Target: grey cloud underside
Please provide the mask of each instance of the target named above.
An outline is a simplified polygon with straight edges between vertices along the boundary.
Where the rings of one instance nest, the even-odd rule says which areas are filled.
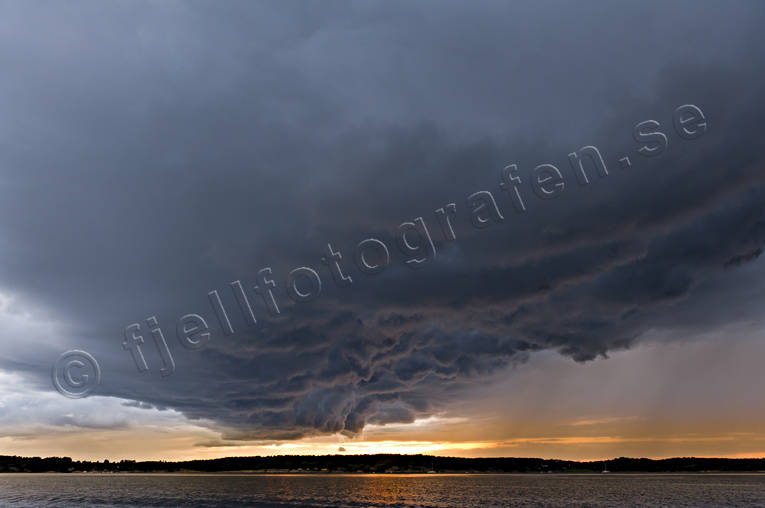
[[[1,40],[16,42],[30,58],[3,47],[0,62],[12,71],[0,92],[8,121],[2,128],[0,286],[65,322],[66,345],[90,350],[101,362],[104,376],[100,393],[183,411],[188,417],[215,421],[229,439],[289,439],[318,433],[359,431],[368,423],[406,422],[444,409],[466,389],[541,350],[556,350],[581,362],[628,347],[652,327],[687,327],[696,317],[673,311],[681,303],[704,297],[697,290],[710,278],[758,257],[765,239],[765,194],[763,164],[762,36],[755,25],[763,6],[743,3],[723,14],[680,3],[664,13],[646,7],[626,12],[569,6],[505,8],[495,3],[472,9],[440,3],[368,5],[322,4],[280,8],[234,4],[213,12],[199,4],[153,4],[97,9],[88,3],[84,16],[99,21],[82,34],[63,26],[79,16],[61,5],[52,14],[19,4],[9,9]],[[145,352],[152,371],[140,375],[121,345],[123,327],[156,313],[176,357],[176,373],[162,380],[148,333]],[[226,285],[240,278],[249,288],[264,265],[274,268],[283,315],[273,319],[253,294],[259,326],[247,328]],[[392,238],[398,224],[422,215],[436,241],[437,257],[418,271],[406,268]],[[314,302],[291,305],[282,288],[288,270],[307,264],[321,272],[325,292]],[[394,259],[384,274],[363,276],[352,263],[354,245],[373,235],[387,241]],[[63,338],[54,343],[2,354],[2,366],[44,378]],[[579,187],[568,166],[567,153],[592,143],[603,152],[610,174]],[[214,328],[211,342],[199,351],[184,351],[173,337],[176,319],[187,312],[201,312]],[[539,201],[528,185],[530,169],[542,162],[555,163],[566,176],[566,190],[555,200]],[[685,102],[699,105],[709,119],[709,133],[695,141],[682,140],[672,128],[672,110]],[[470,226],[466,197],[479,189],[492,191],[506,220],[479,231]],[[634,123],[656,118],[670,139],[666,154],[642,159],[631,136]],[[508,163],[519,164],[528,211],[519,215],[499,187],[499,170]],[[320,260],[327,242],[342,251],[354,285],[338,289]],[[238,334],[224,338],[205,299],[209,290],[218,288],[231,311]],[[445,242],[432,211],[453,201],[457,205],[456,242]],[[34,15],[57,37],[22,30]],[[726,311],[702,306],[706,322],[725,321]],[[628,153],[635,165],[622,170],[615,161]],[[530,27],[545,25],[544,37]],[[678,24],[689,15],[696,25]]]

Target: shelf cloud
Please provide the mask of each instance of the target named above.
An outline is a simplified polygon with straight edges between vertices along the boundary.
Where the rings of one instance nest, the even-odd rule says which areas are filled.
[[[651,329],[703,329],[726,321],[731,310],[718,301],[734,285],[725,277],[758,258],[765,240],[765,191],[763,65],[762,3],[739,2],[720,17],[696,2],[621,6],[551,3],[544,6],[434,2],[248,4],[231,2],[214,11],[206,4],[138,3],[123,4],[8,4],[0,11],[0,112],[0,215],[0,321],[10,332],[0,366],[39,387],[50,385],[50,364],[66,349],[83,349],[99,360],[102,376],[96,395],[129,400],[131,413],[167,409],[219,429],[224,440],[286,440],[333,433],[356,435],[370,424],[409,423],[444,411],[491,378],[550,350],[582,363],[636,346]],[[307,266],[321,278],[321,295],[306,302],[288,292],[290,270]],[[379,273],[359,269],[358,244],[372,237],[386,245],[391,262]],[[679,135],[673,114],[689,103],[704,112],[705,132],[693,140]],[[210,329],[200,348],[191,350],[178,341],[178,320],[197,313]],[[635,125],[653,119],[667,142],[660,154],[648,158],[637,149],[660,138],[635,141]],[[123,344],[127,325],[140,323],[146,369],[142,373]],[[589,180],[583,185],[568,154],[596,146],[608,173],[599,174],[593,158],[583,162]],[[535,193],[543,163],[559,169],[561,186],[549,200]],[[146,321],[153,316],[175,361],[172,375],[161,375],[163,362]],[[501,187],[503,167],[516,164],[522,210],[512,189]],[[217,291],[230,319],[230,334],[210,303],[208,293]],[[254,326],[229,285],[240,280],[256,322]],[[278,315],[264,297],[263,268],[269,268]],[[401,224],[410,222],[410,249],[401,250]],[[370,265],[384,261],[380,249],[368,251]],[[721,286],[713,298],[705,289],[712,280]],[[420,256],[425,260],[415,270],[405,261]],[[451,209],[451,235],[442,221]],[[691,12],[693,23],[675,23]]]

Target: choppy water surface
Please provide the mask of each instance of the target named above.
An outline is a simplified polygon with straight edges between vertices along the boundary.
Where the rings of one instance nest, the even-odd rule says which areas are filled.
[[[234,506],[434,506],[671,506],[765,506],[765,475],[748,474],[584,475],[278,475],[227,474],[223,475],[167,474],[0,474],[0,506],[83,506],[102,507],[125,506],[180,506],[203,507]]]

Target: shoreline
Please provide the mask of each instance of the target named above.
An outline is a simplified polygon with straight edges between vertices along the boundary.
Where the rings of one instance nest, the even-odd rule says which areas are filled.
[[[667,471],[659,472],[629,471],[604,473],[596,472],[438,472],[433,473],[411,472],[380,473],[332,472],[275,472],[253,471],[222,471],[214,472],[192,471],[143,471],[139,472],[125,471],[83,471],[61,472],[52,471],[38,472],[21,471],[19,472],[0,472],[0,476],[29,475],[27,476],[64,475],[89,476],[238,476],[289,477],[430,477],[469,476],[510,476],[559,477],[563,476],[580,477],[590,477],[653,476],[765,476],[765,471]]]

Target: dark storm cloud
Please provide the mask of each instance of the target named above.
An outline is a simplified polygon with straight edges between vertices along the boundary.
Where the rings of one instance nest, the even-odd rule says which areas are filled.
[[[49,364],[64,347],[86,348],[101,361],[104,377],[100,393],[134,400],[137,407],[172,407],[192,418],[215,420],[231,439],[288,439],[315,433],[360,431],[366,423],[408,422],[447,406],[465,388],[539,350],[553,349],[582,361],[628,346],[652,326],[684,326],[693,316],[673,317],[673,306],[693,298],[708,277],[758,256],[765,236],[762,142],[762,5],[675,3],[669,6],[545,5],[410,3],[205,4],[159,3],[7,4],[0,23],[0,104],[5,116],[0,128],[0,212],[0,288],[60,323],[65,336],[3,352],[2,366],[47,378]],[[250,288],[265,265],[273,268],[282,316],[270,318],[257,296],[251,293],[259,323],[253,330],[232,313],[235,335],[224,338],[207,303],[206,292],[218,288],[229,309],[237,307],[225,285],[238,278]],[[121,345],[124,326],[156,314],[174,353],[177,372],[162,380],[147,327],[143,327],[150,373],[140,374]],[[433,235],[438,256],[419,270],[410,270],[393,244],[397,224],[422,216]],[[282,288],[289,269],[307,264],[321,273],[325,292],[314,302],[291,305]],[[355,244],[374,235],[389,244],[394,261],[382,275],[364,276],[352,263]],[[610,174],[579,187],[568,165],[567,154],[592,143],[604,153]],[[203,313],[213,328],[211,342],[199,351],[184,351],[173,336],[177,318],[189,312]],[[645,119],[659,120],[670,141],[666,153],[648,160],[635,153],[632,126]],[[492,191],[506,220],[479,231],[471,226],[465,198],[481,189]],[[566,190],[555,200],[538,200],[528,184],[533,166],[554,162],[566,175]],[[700,106],[709,121],[709,132],[695,141],[680,139],[672,125],[672,111],[687,102]],[[498,185],[501,167],[518,163],[528,210],[519,215]],[[341,251],[354,285],[337,289],[320,259],[328,242]],[[432,211],[453,202],[457,205],[456,242],[445,242]],[[636,165],[624,171],[615,161],[628,153]],[[704,318],[725,320],[723,308]]]

